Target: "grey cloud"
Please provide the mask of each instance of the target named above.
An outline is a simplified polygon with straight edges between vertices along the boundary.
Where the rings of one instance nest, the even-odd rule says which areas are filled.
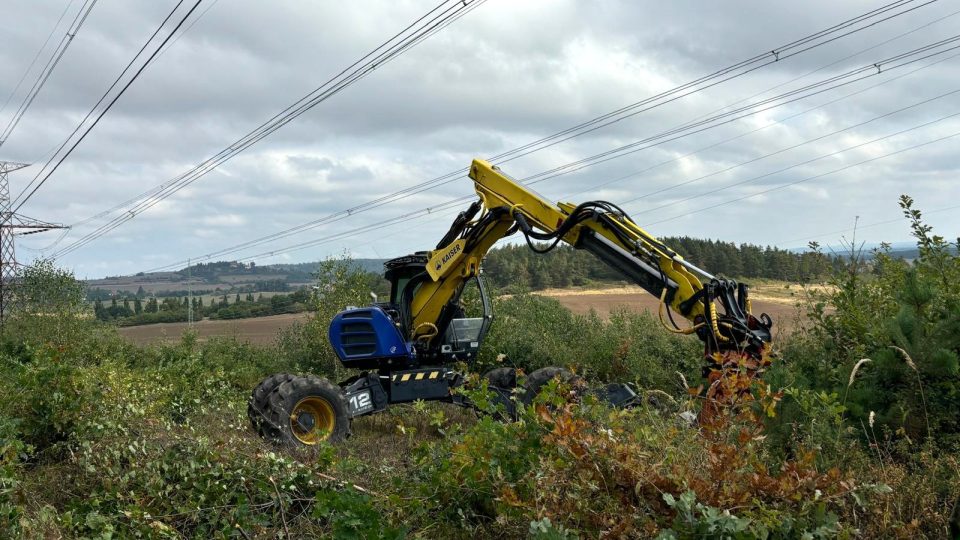
[[[167,201],[64,260],[82,275],[131,272],[214,250],[315,219],[465,166],[472,157],[496,154],[622,106],[881,5],[877,2],[630,2],[512,2],[494,0],[300,118]],[[221,149],[327,79],[428,8],[421,2],[316,3],[240,1],[220,2],[152,66],[24,210],[31,215],[70,224],[173,177]],[[760,243],[776,243],[851,226],[855,214],[867,222],[897,217],[896,195],[908,190],[923,208],[934,209],[956,195],[956,143],[948,141],[867,166],[651,227],[657,235],[686,234]],[[960,75],[956,58],[764,130],[593,191],[590,187],[699,149],[763,124],[748,119],[535,185],[548,197],[600,197],[623,201],[750,159],[952,89]],[[35,160],[70,131],[173,4],[142,1],[102,1],[1,156]],[[897,19],[612,126],[504,165],[513,176],[522,177],[654,134],[790,80],[951,13],[950,2],[939,2]],[[629,207],[643,223],[708,206],[857,161],[876,148],[843,155],[647,215],[642,211],[839,149],[852,143],[838,136],[639,201]],[[10,32],[0,35],[0,98],[6,97],[65,4],[54,0],[9,0]],[[291,260],[312,260],[347,249],[361,256],[389,256],[431,245],[450,219],[440,215],[290,254]],[[470,182],[461,180],[277,243],[282,246],[358,227],[471,193]],[[949,35],[960,18],[955,16],[771,92],[784,91]],[[960,109],[960,95],[855,130],[863,141]],[[763,114],[767,121],[779,119],[891,77],[885,75]],[[960,122],[952,121],[907,135],[881,147],[891,150],[956,130]],[[909,233],[903,225],[869,228],[871,239],[902,241]],[[948,213],[933,213],[930,220],[949,238],[960,222]],[[14,193],[33,175],[30,169],[12,176]],[[49,236],[22,241],[24,248],[39,248],[53,239]]]

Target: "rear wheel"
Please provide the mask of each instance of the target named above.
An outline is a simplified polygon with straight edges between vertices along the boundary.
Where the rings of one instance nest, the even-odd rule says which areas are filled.
[[[275,435],[276,429],[274,429],[266,419],[266,413],[269,396],[274,389],[281,384],[297,377],[295,375],[287,373],[279,373],[270,376],[262,380],[253,390],[248,400],[248,404],[247,413],[253,427],[261,436],[269,438]]]
[[[551,366],[536,370],[527,377],[521,399],[524,405],[530,405],[545,385],[555,378],[562,383],[570,386],[575,395],[581,395],[586,386],[585,381],[580,377],[574,374],[570,371],[561,367]]]
[[[350,435],[350,421],[345,397],[340,388],[327,380],[315,377],[296,377],[277,386],[269,395],[266,415],[270,422],[278,431],[270,437],[277,443],[292,446],[313,446],[322,442],[339,443]]]

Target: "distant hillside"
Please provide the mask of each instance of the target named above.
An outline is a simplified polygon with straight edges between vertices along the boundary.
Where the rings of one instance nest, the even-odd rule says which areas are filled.
[[[320,262],[307,262],[309,263],[283,264],[270,265],[270,267],[287,272],[296,273],[304,273],[311,276],[319,269]],[[354,259],[352,262],[360,269],[367,272],[379,273],[383,273],[383,264],[386,259]]]
[[[208,293],[285,292],[313,282],[320,262],[292,264],[259,265],[234,261],[219,261],[207,263],[201,263],[173,272],[138,273],[132,276],[112,276],[101,279],[86,280],[89,300],[106,299],[116,294],[129,295],[185,296],[189,290],[196,294]],[[362,270],[367,272],[382,273],[383,259],[358,259],[353,262]]]
[[[90,299],[108,299],[116,293],[167,296],[186,296],[188,288],[195,294],[210,293],[287,292],[312,282],[321,262],[263,265],[233,261],[219,261],[199,264],[173,272],[142,273],[132,276],[119,276],[87,281]],[[824,255],[774,247],[682,237],[662,239],[685,258],[713,274],[744,278],[767,278],[798,282],[821,280],[847,254],[837,250],[824,250]],[[622,281],[623,277],[588,253],[568,246],[561,246],[546,254],[533,253],[526,245],[505,245],[492,250],[484,262],[485,274],[491,284],[502,289],[535,290],[557,287],[579,286],[591,283]],[[384,259],[354,259],[354,263],[360,270],[381,275]],[[890,250],[892,256],[911,260],[917,257],[917,248],[904,246]],[[865,251],[863,255],[869,259],[872,253]]]
[[[919,257],[919,249],[916,247],[907,247],[903,248],[894,248],[889,251],[889,255],[895,258],[899,258],[911,261]],[[957,247],[950,247],[947,251],[955,255],[957,254]],[[866,258],[871,259],[873,255],[872,251],[864,254]]]

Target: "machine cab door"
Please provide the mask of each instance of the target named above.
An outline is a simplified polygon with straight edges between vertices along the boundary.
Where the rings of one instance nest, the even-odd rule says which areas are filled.
[[[482,277],[476,276],[466,281],[456,296],[444,310],[449,320],[441,340],[440,353],[449,361],[465,361],[469,362],[474,360],[489,329],[493,318],[490,300]]]

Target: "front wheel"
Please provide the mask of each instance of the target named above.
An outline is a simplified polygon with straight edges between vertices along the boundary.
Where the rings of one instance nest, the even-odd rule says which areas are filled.
[[[266,414],[270,394],[282,383],[295,379],[297,376],[287,373],[278,373],[270,376],[262,380],[254,389],[248,399],[248,416],[255,431],[263,437],[267,438],[271,438],[276,435],[276,430],[271,427]]]
[[[271,438],[279,444],[294,446],[313,446],[325,441],[332,443],[341,442],[350,435],[350,421],[345,396],[339,387],[324,378],[312,377],[295,377],[277,386],[271,393],[267,401],[266,415],[277,431]]]
[[[489,370],[481,377],[488,382],[488,389],[494,393],[495,402],[503,407],[503,412],[498,411],[494,414],[494,418],[500,421],[508,422],[515,420],[517,416],[516,403],[512,398],[513,391],[517,386],[517,371],[513,368],[501,367]]]
[[[571,392],[574,396],[581,396],[587,386],[584,380],[567,369],[561,367],[551,366],[536,370],[527,376],[526,383],[521,398],[524,405],[530,405],[546,384],[556,378],[562,383],[570,386]]]
[[[515,368],[501,367],[489,370],[483,374],[482,379],[488,380],[488,385],[493,386],[507,390],[511,390],[517,386],[517,377]]]

